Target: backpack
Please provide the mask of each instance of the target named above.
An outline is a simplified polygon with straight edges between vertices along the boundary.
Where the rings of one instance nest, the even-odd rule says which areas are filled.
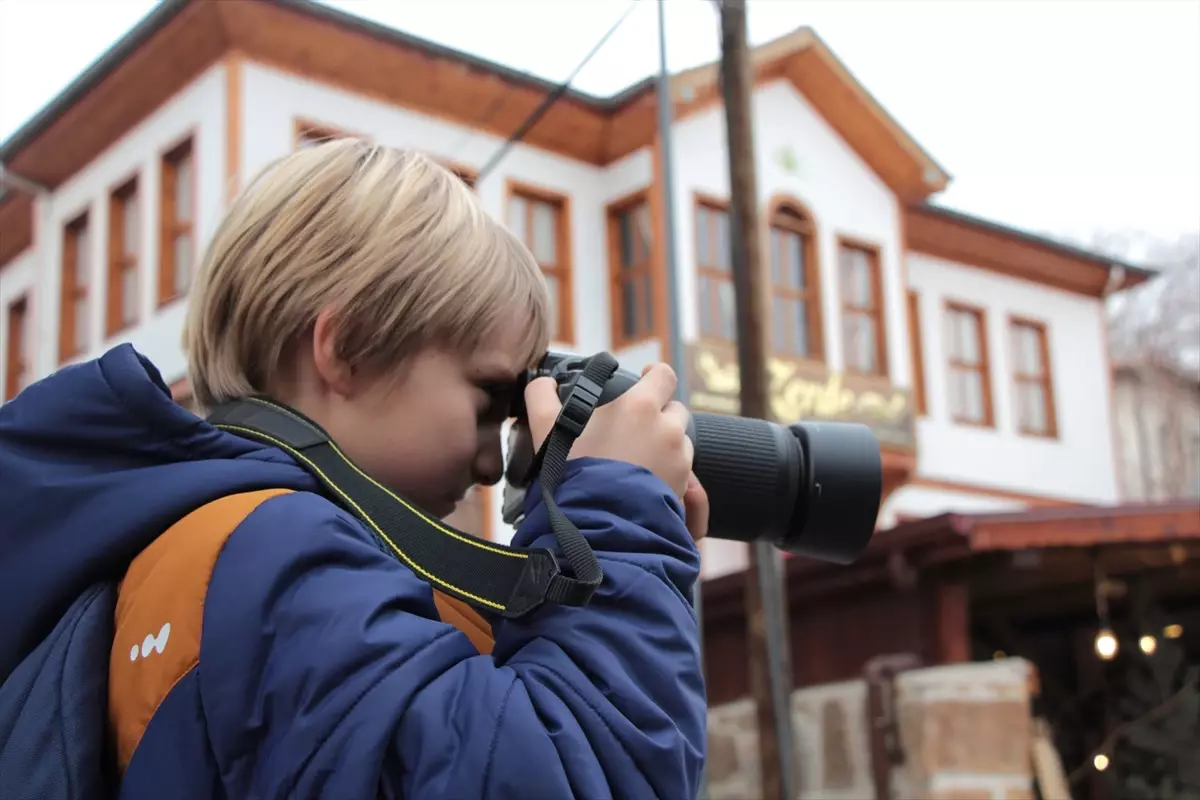
[[[115,633],[114,624],[119,589],[116,581],[98,583],[81,594],[67,610],[47,637],[0,684],[0,800],[98,800],[114,796],[119,783],[115,746],[110,729],[109,702],[109,668]],[[435,589],[434,600],[440,619],[463,631],[481,653],[491,653],[492,639],[490,624],[470,606]],[[238,507],[227,519],[231,532],[252,509],[230,503],[229,508]],[[176,523],[183,526],[195,515],[237,498],[237,494],[211,502]]]
[[[0,683],[0,800],[90,800],[112,796],[113,781],[108,750],[107,682],[117,596],[116,583],[96,583],[77,598],[47,637]]]

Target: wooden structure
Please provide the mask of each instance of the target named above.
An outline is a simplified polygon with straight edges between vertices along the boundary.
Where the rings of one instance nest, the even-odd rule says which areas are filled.
[[[1021,630],[1043,627],[1050,622],[1096,634],[1095,583],[1098,568],[1110,579],[1150,578],[1162,603],[1198,617],[1184,636],[1200,635],[1200,506],[1194,503],[1110,507],[1080,506],[983,515],[950,514],[904,523],[877,533],[865,556],[849,567],[798,558],[786,558],[789,624],[794,686],[799,687],[857,678],[871,657],[912,651],[927,665],[956,663],[991,657],[998,650],[1027,657],[1048,673],[1049,650],[1035,646]],[[707,581],[704,587],[705,646],[710,704],[717,705],[748,695],[742,575],[734,574]]]

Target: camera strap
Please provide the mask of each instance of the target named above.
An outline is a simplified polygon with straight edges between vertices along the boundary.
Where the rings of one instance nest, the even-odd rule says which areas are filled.
[[[482,610],[510,618],[522,617],[545,603],[584,607],[604,578],[599,562],[584,536],[557,505],[553,494],[563,479],[568,452],[595,410],[603,387],[618,367],[614,358],[604,352],[590,359],[585,369],[572,382],[556,422],[536,456],[533,468],[541,467],[541,493],[552,529],[572,574],[564,573],[550,548],[519,548],[487,541],[442,522],[377,482],[345,455],[321,427],[296,410],[263,396],[247,397],[219,405],[208,417],[209,424],[228,433],[283,449],[320,482],[328,498],[364,523],[374,534],[382,550],[397,558],[419,577],[444,592]]]

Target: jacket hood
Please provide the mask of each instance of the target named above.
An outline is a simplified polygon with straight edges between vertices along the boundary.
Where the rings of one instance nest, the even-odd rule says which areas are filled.
[[[6,609],[0,631],[0,681],[41,641],[76,597],[95,582],[120,579],[133,558],[176,521],[207,502],[234,493],[270,488],[320,491],[316,481],[281,451],[220,431],[174,402],[156,367],[126,343],[96,359],[64,368],[31,386],[0,408],[0,608]]]

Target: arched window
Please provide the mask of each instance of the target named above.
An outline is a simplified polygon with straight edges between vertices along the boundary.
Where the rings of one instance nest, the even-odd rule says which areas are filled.
[[[778,355],[824,361],[821,321],[819,267],[816,243],[816,231],[811,215],[792,204],[779,204],[771,213],[769,244],[772,336],[771,351]]]

